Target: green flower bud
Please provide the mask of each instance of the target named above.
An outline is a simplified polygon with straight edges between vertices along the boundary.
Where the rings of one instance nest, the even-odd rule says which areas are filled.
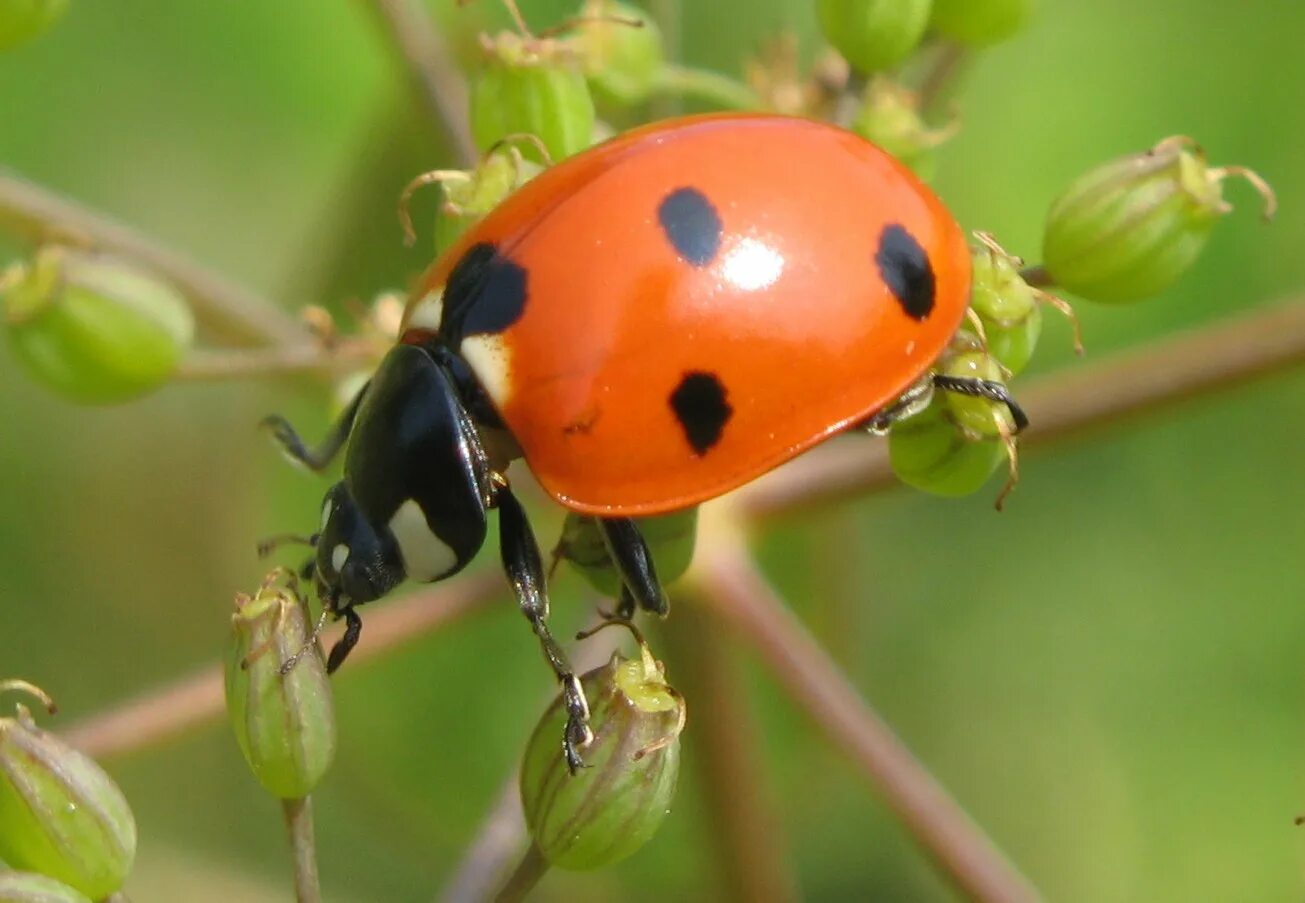
[[[119,402],[145,394],[166,383],[193,337],[194,327],[191,311],[178,291],[128,263],[111,257],[66,248],[48,247],[41,250],[30,264],[16,264],[0,277],[0,288],[11,347],[33,376],[72,400],[91,404]]]
[[[541,171],[540,165],[524,159],[518,144],[528,147],[540,157],[546,156],[546,147],[532,135],[508,136],[499,147],[489,152],[475,169],[465,172],[456,170],[440,181],[445,196],[435,221],[435,244],[437,254],[447,249],[468,229],[492,210],[518,188]]]
[[[932,403],[921,413],[894,424],[889,437],[890,463],[897,476],[910,486],[939,496],[956,497],[972,494],[984,485],[1006,456],[1006,449],[1000,439],[984,439],[976,441],[959,430],[946,414],[944,402],[936,396]]]
[[[307,796],[328,770],[336,750],[336,732],[331,693],[323,656],[313,634],[306,602],[299,594],[296,579],[286,571],[275,571],[253,597],[238,595],[225,663],[226,707],[241,750],[262,787],[280,798],[291,799]]]
[[[644,102],[652,93],[665,60],[664,41],[657,23],[643,10],[633,4],[612,0],[586,0],[577,19],[577,26],[569,42],[579,57],[595,99],[601,104],[617,108],[629,107]]]
[[[6,50],[19,45],[37,36],[52,26],[63,14],[67,6],[67,0],[0,0],[0,50]]]
[[[1242,175],[1263,195],[1265,219],[1272,216],[1277,204],[1270,187],[1252,171],[1239,167],[1210,168],[1203,152],[1191,139],[1179,137],[1163,140],[1150,151],[1105,164],[1080,177],[1050,208],[1044,236],[1043,265],[1053,283],[1093,301],[1120,302],[1150,297],[1168,288],[1190,267],[1203,248],[1215,222],[1233,209],[1223,198],[1222,181],[1231,175]]]
[[[921,179],[929,180],[936,170],[935,149],[957,133],[954,125],[932,130],[924,123],[917,94],[885,78],[873,78],[867,86],[861,104],[851,124],[851,130],[877,144],[913,170]]]
[[[91,903],[90,898],[60,882],[46,876],[32,873],[0,871],[0,903]]]
[[[906,59],[919,44],[928,22],[931,0],[817,0],[817,15],[826,38],[845,57],[854,69],[864,73],[871,73],[891,68]]]
[[[934,0],[929,24],[931,29],[948,38],[961,43],[982,46],[998,43],[1014,35],[1027,23],[1034,10],[1034,0]]]
[[[554,551],[555,558],[565,560],[573,564],[597,591],[614,599],[620,594],[621,578],[594,518],[571,512],[567,516],[559,542]],[[653,557],[659,578],[663,585],[668,585],[685,573],[691,563],[695,547],[698,508],[663,515],[635,519]]]
[[[98,900],[118,890],[130,870],[136,850],[136,827],[128,803],[115,783],[92,759],[36,725],[27,709],[19,704],[15,718],[0,719],[0,858],[16,869],[41,873]],[[0,689],[18,687],[18,682],[0,683]]]
[[[520,36],[506,32],[487,44],[488,59],[472,80],[470,105],[472,133],[478,146],[486,152],[508,136],[527,134],[538,136],[552,161],[533,148],[523,149],[527,157],[542,164],[560,160],[590,146],[593,140],[595,112],[588,86],[575,56],[557,41]]]
[[[559,742],[566,714],[559,698],[546,712],[529,741],[521,771],[521,792],[526,821],[535,845],[550,864],[573,871],[607,866],[633,854],[651,838],[670,809],[679,768],[679,735],[684,725],[685,709],[683,699],[665,683],[664,669],[641,641],[641,657],[630,661],[615,655],[610,663],[581,677],[581,684],[590,706],[590,724],[595,737],[585,750],[586,767],[573,776],[569,771]]]
[[[939,394],[953,423],[963,431],[977,438],[993,438],[1011,434],[1015,429],[1009,410],[1004,404],[985,398],[942,390]],[[999,382],[1005,382],[1005,376],[998,361],[982,351],[967,351],[947,357],[940,370],[942,375]]]

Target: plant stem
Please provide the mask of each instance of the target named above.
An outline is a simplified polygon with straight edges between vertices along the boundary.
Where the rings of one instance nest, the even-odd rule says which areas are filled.
[[[66,740],[89,755],[100,758],[122,755],[161,744],[194,727],[198,727],[220,717],[224,706],[222,666],[214,663],[199,672],[74,723],[64,733]],[[500,594],[504,585],[500,574],[488,570],[450,581],[439,588],[417,592],[379,608],[366,619],[363,641],[349,659],[353,666],[449,625],[465,616],[486,609]],[[342,632],[338,625],[323,634],[322,640],[328,647]]]
[[[1198,396],[1222,391],[1305,363],[1305,300],[1295,300],[1204,326],[1115,355],[1098,363],[1061,370],[1016,389],[1016,396],[1029,415],[1032,424],[1019,438],[1021,449],[1067,439]],[[751,521],[782,516],[797,510],[857,498],[898,484],[889,464],[886,442],[869,442],[860,437],[825,444],[740,491],[735,498],[742,515]]]
[[[475,839],[468,849],[439,898],[444,903],[479,903],[490,898],[506,867],[524,846],[527,838],[520,796],[518,772],[514,769],[504,784],[497,801],[483,821]]]
[[[467,167],[474,165],[479,156],[469,128],[469,107],[465,79],[452,62],[443,38],[434,27],[427,12],[413,0],[372,0],[372,6],[407,65],[413,79],[419,87],[433,117],[442,127],[460,164]]]
[[[734,530],[727,526],[718,531],[721,538],[700,550],[701,560],[692,573],[696,584],[726,627],[749,640],[768,667],[799,704],[864,771],[903,824],[965,895],[982,903],[1028,903],[1041,897],[919,762],[861,696],[763,577]]]
[[[298,799],[286,799],[282,801],[284,815],[293,853],[294,865],[294,880],[297,903],[321,903],[321,892],[317,866],[311,798],[305,797]]]
[[[384,354],[385,346],[373,341],[359,339],[342,341],[330,348],[314,342],[303,342],[293,345],[248,349],[195,349],[182,361],[175,375],[176,379],[188,381],[215,381],[274,376],[315,371],[334,372],[349,368],[373,364]]]
[[[508,881],[495,898],[496,903],[517,903],[526,897],[548,871],[550,866],[536,845],[532,843]]]
[[[655,94],[699,100],[719,108],[735,110],[754,110],[760,108],[760,100],[748,86],[737,80],[713,71],[667,63],[659,71],[653,89]]]
[[[302,344],[306,329],[294,318],[264,298],[118,222],[13,175],[0,170],[0,227],[31,243],[59,241],[102,249],[134,260],[172,282],[189,299],[198,319],[222,338],[247,344]]]
[[[918,94],[920,110],[927,114],[934,111],[946,97],[949,89],[964,67],[970,56],[964,45],[951,41],[943,41],[936,47],[928,69],[922,77]]]

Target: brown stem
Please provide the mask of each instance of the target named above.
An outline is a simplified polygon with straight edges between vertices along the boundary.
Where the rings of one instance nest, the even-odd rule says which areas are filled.
[[[408,66],[412,77],[419,87],[435,120],[440,123],[448,137],[459,162],[466,167],[473,166],[479,156],[469,128],[469,108],[465,80],[452,62],[443,38],[433,26],[428,14],[413,0],[373,0],[373,7]]]
[[[213,381],[275,376],[306,372],[335,372],[345,369],[373,364],[383,355],[385,348],[376,342],[365,340],[345,340],[330,348],[317,343],[302,341],[294,345],[247,349],[198,349],[190,353],[181,363],[175,375],[177,379],[189,381]]]
[[[1225,390],[1305,362],[1305,300],[1296,300],[1184,332],[1117,355],[1098,363],[1070,368],[1044,377],[1015,392],[1033,424],[1019,438],[1021,449],[1061,440],[1203,394]],[[888,461],[887,442],[868,442],[862,437],[847,437],[814,450],[741,491],[736,498],[741,513],[750,520],[776,517],[801,509],[861,496],[897,484]]]
[[[494,899],[496,903],[518,903],[526,897],[548,871],[549,864],[537,847],[532,843],[506,884]]]
[[[71,725],[64,734],[68,741],[93,757],[114,757],[159,744],[221,716],[224,704],[222,666],[216,663],[191,676],[162,687]],[[458,579],[440,588],[421,591],[380,607],[366,619],[363,641],[350,658],[351,665],[365,661],[487,607],[503,589],[502,577],[491,570]],[[323,635],[323,642],[329,646],[342,633],[338,625]]]
[[[301,344],[306,336],[302,324],[268,300],[118,222],[4,171],[0,171],[0,227],[33,244],[54,240],[99,248],[131,259],[163,276],[188,297],[198,318],[223,339],[251,344]]]
[[[689,752],[700,771],[704,800],[711,825],[712,850],[708,854],[713,866],[720,870],[728,899],[764,903],[799,899],[799,887],[792,869],[782,824],[767,796],[767,781],[760,762],[762,748],[731,653],[733,645],[697,605],[683,604],[662,627],[673,681],[695,710],[707,716],[694,719],[692,729],[686,736]]]
[[[739,538],[729,538],[730,528],[726,526],[719,541],[701,550],[701,559],[694,572],[695,581],[726,628],[746,638],[797,702],[861,767],[899,819],[964,894],[983,903],[1026,903],[1040,899],[1038,894],[893,733],[891,729],[865,701],[760,573]]]
[[[477,834],[439,898],[444,903],[479,903],[490,898],[507,867],[526,845],[527,836],[520,796],[518,772],[514,769],[506,781],[498,799],[483,821]]]
[[[305,797],[298,799],[282,799],[284,816],[293,854],[295,895],[297,903],[321,903],[322,898],[318,873],[311,798]]]
[[[919,108],[926,113],[932,112],[946,96],[948,90],[962,70],[969,56],[964,46],[953,41],[944,41],[936,49],[928,69],[920,83],[919,94]]]

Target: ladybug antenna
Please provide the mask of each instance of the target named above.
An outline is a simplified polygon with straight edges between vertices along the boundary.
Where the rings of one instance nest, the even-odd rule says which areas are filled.
[[[306,545],[314,548],[318,540],[318,534],[307,536],[299,534],[280,534],[267,537],[257,543],[257,554],[260,559],[266,558],[274,551],[287,545]]]
[[[419,175],[410,181],[401,192],[398,203],[398,215],[404,235],[405,246],[410,247],[415,244],[416,236],[411,217],[409,206],[412,195],[420,188],[432,184],[448,182],[471,182],[472,176],[463,170],[434,170]]]

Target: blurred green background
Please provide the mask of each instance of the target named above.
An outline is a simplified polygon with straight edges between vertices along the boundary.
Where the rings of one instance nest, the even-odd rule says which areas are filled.
[[[1305,835],[1291,821],[1305,806],[1305,479],[1305,373],[1292,373],[1025,456],[1022,485],[999,517],[990,491],[956,502],[901,489],[791,520],[757,538],[764,567],[902,737],[1053,901],[1297,900],[1304,893]],[[0,57],[0,164],[106,211],[293,306],[358,299],[406,282],[426,261],[426,250],[403,251],[393,209],[398,190],[414,173],[449,162],[365,4],[359,0],[118,1],[77,3],[53,34]],[[253,427],[259,415],[279,409],[316,436],[328,418],[321,395],[296,384],[180,386],[128,407],[79,410],[32,386],[0,348],[0,674],[38,681],[62,702],[64,724],[216,659],[234,591],[257,582],[256,538],[311,524],[325,484],[289,470]],[[1175,132],[1199,137],[1215,162],[1252,165],[1277,187],[1283,211],[1266,229],[1249,188],[1229,187],[1240,212],[1220,225],[1198,268],[1163,298],[1132,308],[1078,307],[1092,358],[1295,295],[1305,286],[1305,5],[1293,0],[1045,1],[1031,28],[978,58],[959,92],[964,130],[943,152],[936,186],[967,226],[993,230],[1011,250],[1035,260],[1046,204],[1081,170]],[[495,797],[534,722],[548,678],[526,627],[506,596],[498,608],[373,663],[346,668],[337,683],[342,752],[318,797],[323,880],[331,901],[432,900]],[[250,778],[223,724],[109,764],[133,803],[141,831],[140,861],[128,888],[135,900],[287,900],[288,867],[278,810]],[[803,893],[810,900],[948,900],[953,896],[853,769],[742,650],[721,642],[718,653],[742,667],[763,785]],[[711,899],[719,894],[718,856],[692,759],[693,720],[712,718],[690,698],[689,768],[664,831],[635,859],[597,875],[549,875],[538,900]],[[732,72],[781,28],[816,46],[812,5],[796,0],[683,2],[683,59]],[[1051,317],[1034,369],[1074,366],[1066,328]],[[567,576],[555,594],[561,633],[587,619],[580,582]],[[533,23],[553,23],[568,4],[524,2]],[[537,526],[546,542],[556,533],[558,513],[541,509]],[[460,26],[497,14],[485,0]]]

